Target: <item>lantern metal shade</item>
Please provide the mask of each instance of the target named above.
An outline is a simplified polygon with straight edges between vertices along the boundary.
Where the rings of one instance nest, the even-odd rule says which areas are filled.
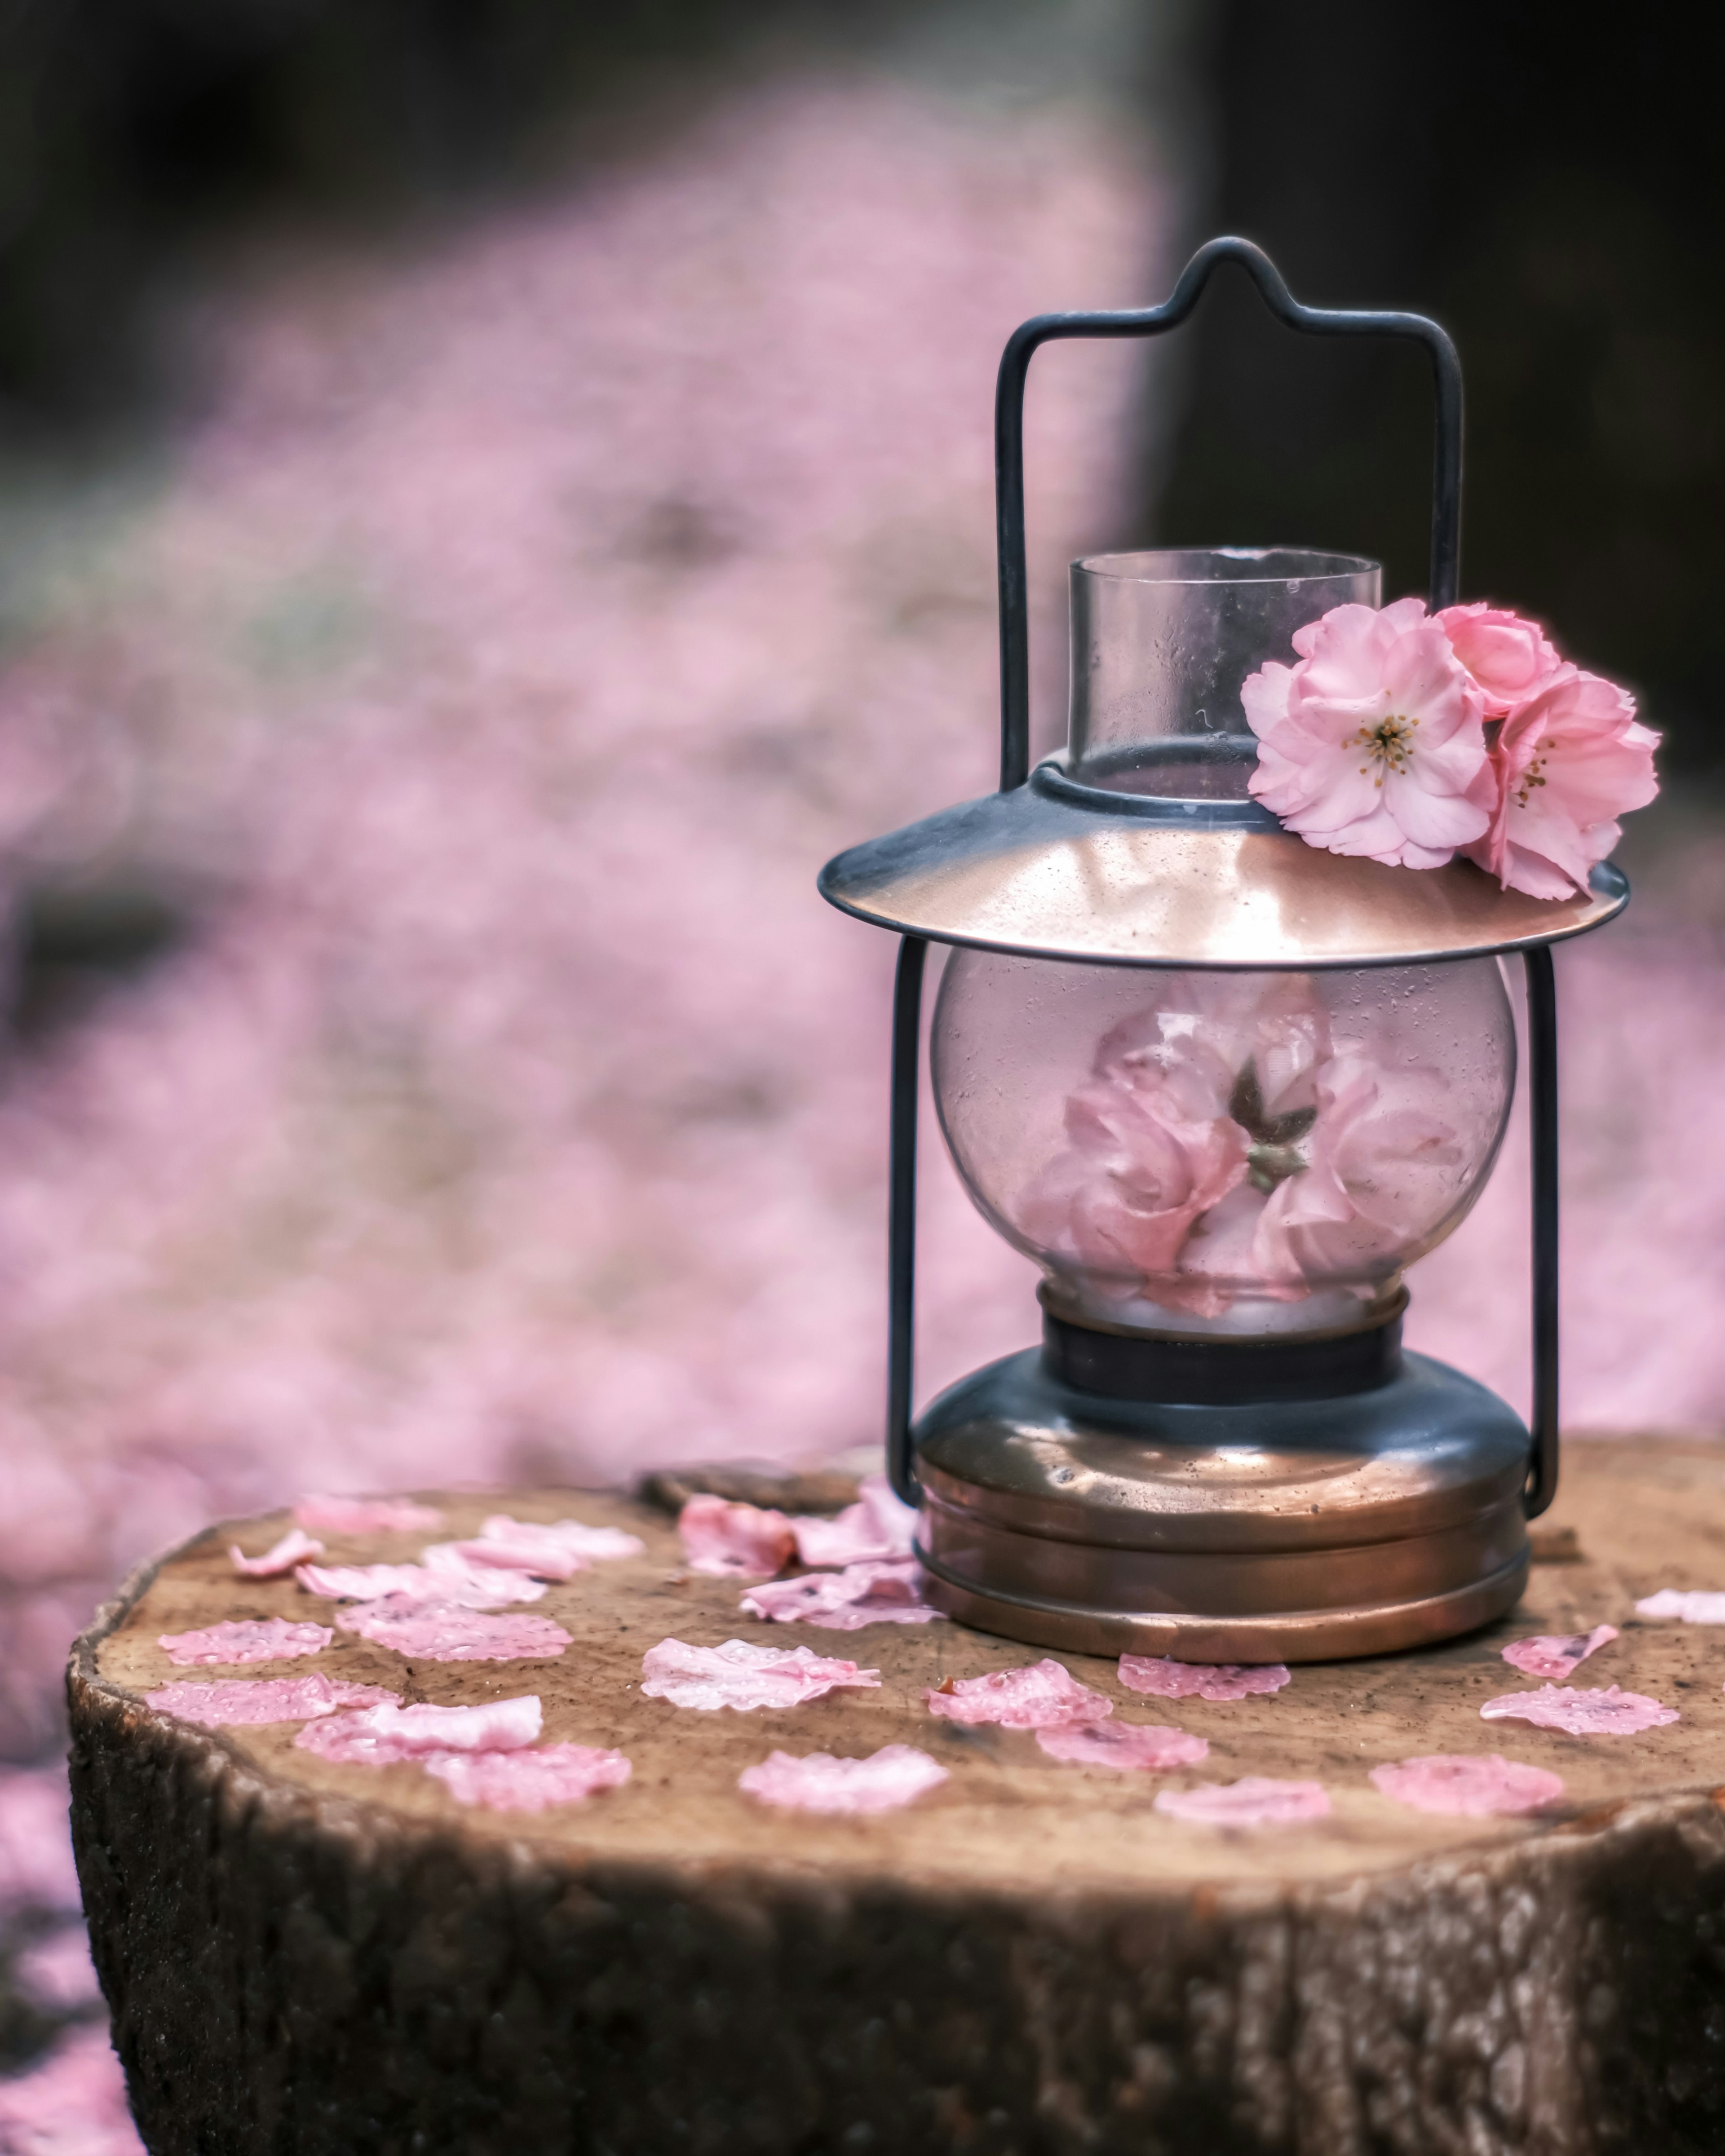
[[[1281,321],[1305,332],[1406,337],[1428,352],[1437,393],[1430,599],[1435,610],[1456,599],[1461,460],[1460,364],[1444,331],[1419,316],[1312,310],[1294,301],[1268,258],[1248,241],[1222,238],[1200,249],[1160,308],[1034,318],[1007,343],[995,408],[1002,668],[1001,790],[842,853],[821,874],[820,891],[835,906],[901,935],[893,1023],[889,1237],[888,1466],[895,1489],[921,1508],[917,1541],[934,1603],[955,1617],[1018,1640],[1086,1651],[1147,1650],[1195,1661],[1296,1661],[1388,1651],[1454,1635],[1499,1615],[1519,1598],[1529,1557],[1525,1522],[1550,1504],[1558,1471],[1556,1002],[1550,945],[1603,924],[1627,904],[1627,880],[1602,864],[1584,895],[1552,904],[1507,891],[1469,862],[1414,871],[1313,850],[1250,798],[1182,798],[1177,777],[1219,745],[1169,739],[1169,793],[1154,793],[1154,770],[1134,772],[1129,791],[1078,782],[1060,757],[1029,769],[1021,408],[1030,356],[1050,339],[1153,336],[1185,320],[1218,264],[1239,263]],[[1516,952],[1525,968],[1532,1165],[1532,1430],[1472,1379],[1399,1348],[1401,1296],[1362,1312],[1358,1327],[1271,1346],[1071,1322],[1045,1289],[1045,1348],[1003,1359],[947,1389],[912,1426],[916,1166],[922,982],[929,942],[1061,961],[1127,968],[1300,970],[1404,966]]]
[[[1424,963],[1542,947],[1601,926],[1628,903],[1622,871],[1601,863],[1586,896],[1548,902],[1507,890],[1467,860],[1419,872],[1322,853],[1287,832],[1253,800],[1163,800],[1074,783],[1055,757],[1038,766],[1025,785],[961,804],[839,855],[822,871],[819,889],[835,906],[885,928],[946,943],[1055,958],[1145,966],[1307,969]]]

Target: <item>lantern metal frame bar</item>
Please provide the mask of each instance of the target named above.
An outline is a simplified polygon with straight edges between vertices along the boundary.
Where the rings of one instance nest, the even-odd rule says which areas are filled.
[[[1432,364],[1436,402],[1430,587],[1432,611],[1454,603],[1458,594],[1464,393],[1460,359],[1452,341],[1439,324],[1420,315],[1397,311],[1317,309],[1296,302],[1268,255],[1249,239],[1226,235],[1208,241],[1188,262],[1167,302],[1150,309],[1049,314],[1031,318],[1014,331],[1004,348],[997,380],[995,440],[1001,684],[1001,792],[1009,792],[1026,781],[1029,763],[1029,678],[1022,411],[1030,358],[1042,345],[1056,341],[1149,337],[1177,326],[1189,318],[1217,266],[1235,261],[1247,271],[1273,315],[1296,331],[1310,334],[1392,336],[1416,341],[1426,349]]]
[[[1029,749],[1028,622],[1022,416],[1030,358],[1042,344],[1062,340],[1153,336],[1185,321],[1219,263],[1235,261],[1248,273],[1274,315],[1302,333],[1400,336],[1422,344],[1433,364],[1435,409],[1430,599],[1433,612],[1455,603],[1458,593],[1462,461],[1462,380],[1459,357],[1447,332],[1429,318],[1405,312],[1314,309],[1296,301],[1269,257],[1250,241],[1231,236],[1211,239],[1190,259],[1166,303],[1144,310],[1044,315],[1024,322],[1007,341],[997,385],[995,442],[1002,691],[1000,790],[1009,793],[1028,780]],[[1559,1466],[1558,1083],[1554,969],[1549,946],[1525,947],[1532,1163],[1532,1447],[1523,1506],[1529,1518],[1546,1511],[1555,1495]],[[916,1166],[922,993],[928,938],[901,937],[895,985],[891,1082],[887,1465],[891,1486],[905,1502],[919,1502],[912,1433]]]

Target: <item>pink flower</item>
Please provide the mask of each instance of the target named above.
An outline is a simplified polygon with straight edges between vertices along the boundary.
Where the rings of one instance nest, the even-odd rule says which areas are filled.
[[[1094,1077],[1069,1097],[1065,1118],[1069,1146],[1036,1179],[1019,1208],[1019,1224],[1034,1241],[1132,1281],[1172,1272],[1192,1224],[1245,1177],[1247,1136],[1227,1111],[1236,1074],[1214,1044],[1197,1028],[1179,1033],[1163,1027],[1163,1014],[1156,1011],[1138,1024],[1143,1039],[1132,1037],[1132,1020],[1114,1029],[1100,1045]]]
[[[1258,1216],[1251,1247],[1253,1266],[1267,1281],[1303,1291],[1307,1260],[1327,1269],[1348,1261],[1369,1272],[1373,1260],[1389,1256],[1404,1262],[1409,1239],[1429,1234],[1445,1220],[1463,1193],[1468,1160],[1454,1125],[1442,1111],[1445,1089],[1435,1071],[1386,1068],[1358,1055],[1343,1055],[1322,1066],[1315,1082],[1318,1113],[1301,1145],[1307,1165],[1277,1184]]]
[[[1260,747],[1250,789],[1291,831],[1328,850],[1410,867],[1438,867],[1489,829],[1493,794],[1482,725],[1486,700],[1422,602],[1409,598],[1380,610],[1345,604],[1295,633],[1292,642],[1301,660],[1292,668],[1271,662],[1242,685],[1242,702]]]
[[[1449,607],[1434,618],[1448,638],[1454,654],[1484,698],[1486,718],[1502,717],[1547,687],[1564,663],[1538,624],[1480,602]]]
[[[1621,834],[1616,816],[1652,801],[1658,790],[1651,757],[1661,737],[1636,721],[1635,698],[1604,679],[1564,664],[1539,691],[1507,716],[1490,757],[1499,797],[1487,830],[1464,849],[1468,857],[1498,877],[1501,884],[1541,899],[1563,899],[1586,889],[1590,869],[1609,853]]]

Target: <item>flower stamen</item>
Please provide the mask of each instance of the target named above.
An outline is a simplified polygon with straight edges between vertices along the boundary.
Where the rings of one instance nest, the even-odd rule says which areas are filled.
[[[1384,771],[1405,773],[1411,767],[1413,732],[1420,723],[1419,716],[1391,714],[1373,725],[1362,724],[1349,745],[1365,750],[1368,763],[1359,767],[1359,775],[1368,775],[1373,762],[1382,767],[1374,784],[1381,789]]]

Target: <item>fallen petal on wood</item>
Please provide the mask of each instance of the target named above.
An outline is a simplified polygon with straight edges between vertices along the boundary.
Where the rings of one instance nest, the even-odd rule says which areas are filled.
[[[301,1564],[322,1556],[325,1547],[297,1527],[290,1529],[262,1555],[248,1558],[237,1545],[229,1545],[228,1553],[234,1571],[242,1576],[263,1578],[288,1575]]]
[[[309,1592],[327,1599],[373,1600],[393,1594],[429,1593],[431,1575],[424,1566],[413,1563],[326,1567],[307,1563],[298,1568],[295,1575],[299,1584]]]
[[[1251,1696],[1273,1693],[1290,1683],[1290,1671],[1285,1665],[1213,1666],[1184,1662],[1169,1658],[1127,1655],[1120,1656],[1118,1673],[1122,1684],[1142,1694],[1168,1698],[1199,1697],[1212,1702],[1230,1702]]]
[[[1551,1680],[1566,1679],[1582,1661],[1620,1635],[1616,1627],[1602,1624],[1586,1635],[1538,1635],[1508,1644],[1502,1650],[1502,1659],[1528,1676]]]
[[[343,1713],[306,1727],[295,1740],[296,1747],[342,1763],[378,1765],[458,1753],[502,1753],[522,1749],[536,1741],[542,1726],[541,1701],[531,1695],[470,1707],[441,1707],[422,1703],[404,1707],[393,1702],[353,1713]]]
[[[678,1527],[690,1570],[715,1576],[766,1578],[778,1573],[795,1553],[796,1537],[791,1522],[778,1511],[702,1494],[689,1499],[679,1516]]]
[[[1692,1625],[1725,1625],[1725,1591],[1682,1591],[1667,1589],[1637,1601],[1635,1606],[1639,1615],[1656,1619],[1675,1618]]]
[[[336,1625],[399,1654],[442,1661],[547,1659],[560,1656],[571,1643],[571,1635],[549,1619],[530,1613],[485,1614],[456,1602],[395,1595],[339,1612]]]
[[[398,1696],[382,1687],[330,1680],[320,1673],[289,1678],[174,1682],[146,1695],[149,1705],[206,1727],[261,1725],[331,1716],[344,1709],[398,1703]]]
[[[1480,1711],[1482,1719],[1518,1718],[1538,1726],[1578,1735],[1637,1733],[1679,1721],[1678,1711],[1642,1695],[1623,1691],[1615,1686],[1599,1691],[1548,1685],[1532,1691],[1503,1696],[1484,1703]]]
[[[1326,1817],[1332,1809],[1325,1789],[1316,1782],[1246,1776],[1230,1784],[1202,1784],[1183,1790],[1160,1790],[1154,1798],[1154,1809],[1187,1823],[1224,1827],[1291,1824]]]
[[[891,1743],[862,1758],[840,1758],[822,1753],[798,1757],[774,1750],[764,1762],[745,1769],[738,1778],[738,1788],[763,1802],[783,1808],[838,1815],[875,1814],[901,1808],[948,1779],[948,1771],[917,1748]]]
[[[300,1566],[295,1577],[310,1592],[330,1599],[368,1601],[403,1595],[477,1609],[542,1598],[544,1585],[508,1567],[477,1566],[454,1553],[457,1545],[430,1545],[424,1553],[428,1563],[346,1567]]]
[[[547,1579],[567,1580],[593,1562],[623,1558],[640,1553],[646,1545],[637,1537],[620,1529],[590,1527],[570,1518],[551,1523],[524,1522],[503,1514],[485,1519],[478,1539],[455,1543],[453,1548],[473,1563],[522,1570]]]
[[[1040,1729],[1070,1723],[1096,1722],[1113,1713],[1113,1702],[1081,1683],[1056,1660],[1047,1658],[1034,1665],[948,1682],[925,1694],[930,1712],[941,1718],[967,1724],[993,1724],[1009,1728]]]
[[[848,1563],[842,1571],[814,1573],[752,1587],[740,1599],[743,1611],[774,1622],[804,1622],[818,1628],[852,1630],[878,1622],[926,1623],[942,1615],[922,1598],[925,1575],[914,1557]]]
[[[207,1628],[159,1636],[158,1644],[177,1666],[234,1666],[277,1661],[318,1654],[335,1636],[330,1627],[274,1618],[258,1620],[227,1620]]]
[[[482,1546],[474,1543],[441,1543],[428,1545],[422,1553],[422,1563],[434,1581],[428,1592],[459,1600],[475,1607],[542,1599],[547,1590],[542,1581],[530,1578],[524,1568],[475,1558],[468,1553]]]
[[[911,1556],[916,1511],[897,1497],[882,1476],[870,1476],[860,1483],[859,1502],[830,1518],[797,1516],[790,1520],[800,1561],[809,1566],[845,1566],[860,1562]]]
[[[293,1507],[294,1517],[302,1527],[326,1533],[356,1534],[389,1532],[419,1532],[434,1531],[444,1524],[442,1512],[408,1499],[372,1499],[314,1494],[301,1498]]]
[[[578,1803],[599,1792],[623,1786],[631,1778],[631,1763],[622,1752],[563,1743],[531,1750],[436,1753],[424,1757],[424,1768],[444,1784],[459,1803],[501,1811],[538,1812],[552,1806]]]
[[[1061,1761],[1126,1770],[1163,1771],[1199,1763],[1208,1756],[1209,1746],[1205,1739],[1170,1727],[1110,1721],[1074,1723],[1037,1729],[1036,1743],[1045,1753]]]
[[[879,1671],[860,1669],[854,1661],[820,1657],[806,1647],[776,1650],[735,1639],[716,1647],[695,1646],[672,1638],[663,1640],[644,1655],[642,1693],[680,1707],[711,1711],[728,1707],[739,1712],[793,1706],[819,1697],[836,1688],[879,1688]]]
[[[1368,1778],[1381,1792],[1398,1802],[1425,1813],[1456,1816],[1486,1816],[1524,1813],[1554,1802],[1563,1794],[1564,1784],[1558,1775],[1535,1767],[1506,1760],[1499,1755],[1435,1754],[1420,1756],[1373,1768]]]

